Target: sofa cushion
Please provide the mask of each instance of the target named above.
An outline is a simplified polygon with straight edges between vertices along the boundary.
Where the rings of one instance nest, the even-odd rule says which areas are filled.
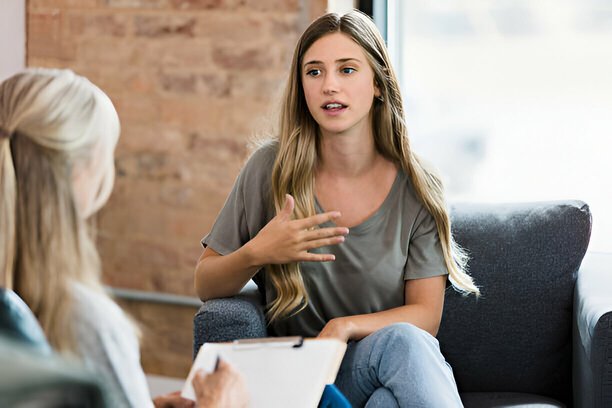
[[[461,398],[465,408],[566,408],[564,405],[552,399],[531,394],[511,393],[463,393]]]
[[[453,368],[460,392],[516,392],[536,394],[553,398],[571,406],[572,394],[571,370],[572,356],[571,344],[573,291],[577,272],[588,245],[591,228],[591,215],[587,205],[578,201],[498,205],[457,205],[452,210],[453,232],[457,240],[470,254],[470,272],[483,294],[478,300],[474,296],[464,297],[451,289],[447,290],[443,319],[438,336],[442,351]]]

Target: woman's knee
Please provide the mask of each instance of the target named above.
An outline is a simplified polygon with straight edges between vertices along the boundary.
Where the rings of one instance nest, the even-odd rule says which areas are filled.
[[[365,408],[390,408],[399,407],[398,402],[394,395],[388,388],[384,387],[380,387],[375,390],[366,403]]]
[[[427,332],[409,323],[394,323],[380,330],[379,334],[382,340],[385,342],[387,347],[398,348],[407,352],[413,350],[423,347],[439,347],[437,339]]]

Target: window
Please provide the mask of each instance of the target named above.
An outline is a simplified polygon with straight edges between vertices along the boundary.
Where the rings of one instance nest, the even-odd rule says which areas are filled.
[[[25,38],[25,1],[11,0],[7,1],[0,1],[0,56],[0,82],[19,71],[25,67],[25,47],[26,43]]]
[[[391,0],[387,2],[386,23],[388,43],[402,87],[408,125],[414,149],[436,166],[444,176],[450,201],[503,202],[579,199],[589,203],[593,216],[593,231],[589,250],[612,252],[612,2],[604,0],[495,0],[457,0],[451,1]]]

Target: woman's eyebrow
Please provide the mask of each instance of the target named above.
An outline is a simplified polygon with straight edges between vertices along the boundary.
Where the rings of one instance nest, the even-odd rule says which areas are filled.
[[[354,61],[358,63],[361,63],[360,59],[349,57],[345,58],[341,58],[336,60],[336,64],[339,64],[351,61]],[[303,64],[303,68],[309,65],[319,65],[323,64],[323,62],[318,60],[312,60]]]

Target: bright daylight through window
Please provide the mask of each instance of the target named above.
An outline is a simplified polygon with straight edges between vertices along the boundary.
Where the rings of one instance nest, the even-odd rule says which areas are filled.
[[[589,251],[612,251],[612,2],[605,0],[464,0],[456,1],[397,0],[388,2],[387,18],[389,47],[397,64],[406,108],[408,125],[414,148],[433,163],[444,175],[451,201],[502,202],[578,199],[589,203],[593,216],[593,232]]]

